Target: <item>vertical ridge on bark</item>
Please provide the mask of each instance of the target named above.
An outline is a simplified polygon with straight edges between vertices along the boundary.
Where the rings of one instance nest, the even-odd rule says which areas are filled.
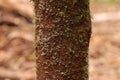
[[[35,16],[36,14],[35,21],[35,41],[36,47],[35,45],[37,60],[36,59],[37,64],[37,80],[87,80],[88,78],[88,50],[89,42],[91,31],[91,24],[89,6],[89,1],[87,0],[34,0],[35,8]]]

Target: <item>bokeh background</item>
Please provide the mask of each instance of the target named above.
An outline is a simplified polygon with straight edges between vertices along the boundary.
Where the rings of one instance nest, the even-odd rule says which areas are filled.
[[[33,22],[34,14],[33,5],[32,1],[28,0],[0,0],[0,80],[35,80],[35,62],[34,45],[33,40],[34,42],[34,27]],[[89,50],[89,80],[120,80],[120,0],[90,0],[91,17],[92,23],[92,32]]]
[[[91,0],[91,7],[92,25],[92,35],[91,40],[89,53],[90,67],[89,71],[90,75],[90,79],[88,80],[120,80],[120,0]]]

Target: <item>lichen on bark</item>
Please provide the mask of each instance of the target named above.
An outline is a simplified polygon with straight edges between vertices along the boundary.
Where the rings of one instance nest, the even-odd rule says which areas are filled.
[[[36,47],[35,45],[37,60],[36,59],[37,64],[37,80],[87,80],[88,78],[88,50],[89,42],[91,31],[91,25],[89,7],[89,1],[87,0],[34,0],[35,6],[35,16],[36,14],[35,21],[35,28],[36,34],[35,39]]]

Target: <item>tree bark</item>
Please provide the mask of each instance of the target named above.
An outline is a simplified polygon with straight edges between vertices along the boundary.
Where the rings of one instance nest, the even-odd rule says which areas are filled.
[[[89,0],[34,0],[35,12],[35,48],[36,54],[37,60],[36,58],[37,68],[37,80],[87,80],[88,78],[88,51],[89,41],[91,33],[91,24],[89,6]]]

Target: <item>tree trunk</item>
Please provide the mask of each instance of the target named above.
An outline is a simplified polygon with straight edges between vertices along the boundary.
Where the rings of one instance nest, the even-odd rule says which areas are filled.
[[[37,66],[37,80],[87,80],[88,78],[88,50],[89,42],[91,31],[91,24],[89,6],[89,0],[34,0],[35,12],[35,47],[37,59],[36,58]]]

